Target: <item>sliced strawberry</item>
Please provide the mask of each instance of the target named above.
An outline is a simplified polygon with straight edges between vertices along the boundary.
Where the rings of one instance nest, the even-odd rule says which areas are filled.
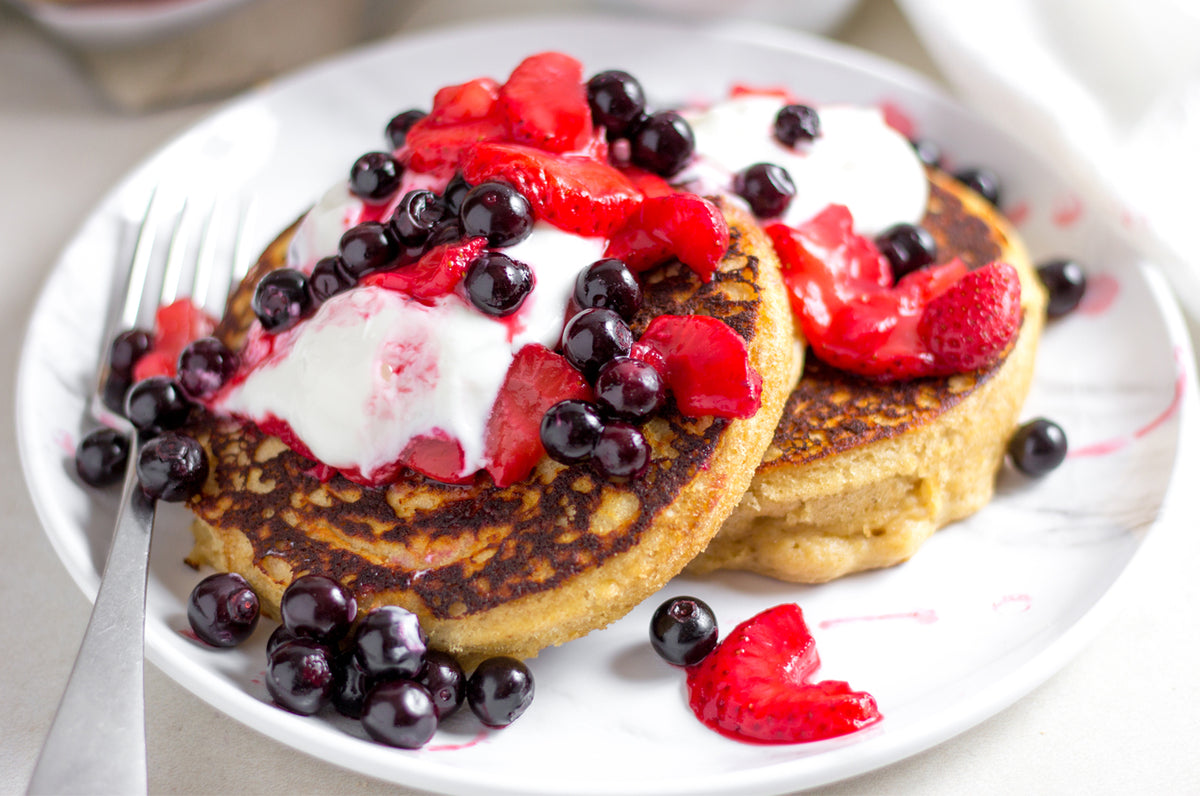
[[[500,94],[500,86],[491,78],[479,78],[462,84],[441,88],[436,92],[430,112],[426,118],[429,125],[442,126],[487,118],[496,112]]]
[[[730,233],[726,221],[718,208],[707,200],[693,194],[674,193],[645,199],[614,234],[605,255],[623,260],[632,271],[644,271],[672,257],[677,258],[707,282],[725,255],[730,243]]]
[[[529,344],[519,350],[510,366],[488,420],[485,439],[485,450],[489,461],[487,468],[497,486],[505,487],[528,476],[545,454],[539,434],[542,417],[552,405],[566,399],[591,400],[592,392],[582,375],[561,356],[537,344]]]
[[[628,356],[651,365],[658,373],[665,384],[668,375],[666,359],[658,350],[647,343],[639,341],[633,343]]]
[[[360,284],[382,287],[400,292],[426,303],[453,292],[461,280],[468,266],[485,250],[487,243],[485,238],[471,238],[464,241],[438,245],[423,254],[416,263],[388,271],[374,273],[364,278]]]
[[[620,171],[596,159],[575,155],[557,156],[520,144],[490,143],[475,147],[463,162],[463,173],[468,182],[475,184],[488,180],[500,180],[511,184],[531,202],[536,216],[566,231],[588,236],[609,236],[637,208],[641,200],[641,194]]]
[[[750,417],[757,412],[761,404],[762,377],[751,365],[745,341],[725,323],[716,318],[695,315],[685,316],[661,315],[652,320],[638,342],[658,352],[665,363],[667,383],[682,414],[694,417],[709,415],[733,418]]]
[[[465,457],[461,444],[439,432],[433,435],[414,437],[407,445],[399,458],[400,463],[425,476],[446,483],[468,483],[473,480],[474,473],[463,473]]]
[[[665,179],[654,173],[635,166],[624,166],[620,170],[640,192],[647,198],[666,196],[674,194],[675,190]]]
[[[161,306],[156,309],[152,349],[137,361],[133,373],[135,381],[154,375],[174,376],[179,355],[188,344],[197,339],[211,335],[217,322],[188,298],[181,298],[169,304]]]
[[[508,134],[507,124],[500,116],[494,115],[475,120],[441,127],[427,121],[429,116],[414,125],[407,135],[405,147],[402,156],[407,166],[415,171],[445,177],[452,176],[460,167],[461,161],[473,146],[485,142],[504,140]]]
[[[730,97],[735,98],[747,96],[763,96],[774,97],[790,104],[794,104],[800,102],[788,88],[781,86],[754,86],[739,83],[733,85],[730,90]]]
[[[152,349],[138,359],[134,366],[132,373],[135,382],[154,376],[165,376],[172,379],[176,371],[176,359],[161,351]]]
[[[1019,329],[1021,316],[1019,276],[1011,265],[997,261],[971,272],[932,299],[920,317],[919,336],[934,358],[936,367],[948,373],[970,371],[989,365],[1004,351]]]
[[[582,65],[575,59],[557,52],[546,52],[528,57],[517,66],[499,92],[500,107],[509,124],[513,141],[556,153],[583,150],[595,134],[583,80]]]
[[[737,739],[771,743],[794,743],[820,740],[850,733],[881,720],[874,698],[864,692],[853,692],[846,683],[838,681],[810,682],[820,664],[815,642],[804,621],[801,610],[796,604],[785,604],[768,609],[737,626],[705,659],[686,671],[690,705],[696,716],[713,730]]]

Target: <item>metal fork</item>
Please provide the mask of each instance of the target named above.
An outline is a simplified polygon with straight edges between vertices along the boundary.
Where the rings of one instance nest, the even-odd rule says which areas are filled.
[[[222,254],[216,220],[224,203],[213,203],[200,210],[194,202],[170,203],[157,188],[151,195],[139,227],[120,313],[112,313],[103,343],[97,389],[92,401],[92,414],[101,422],[119,427],[130,434],[129,454],[115,529],[89,623],[70,676],[27,790],[30,794],[93,793],[146,793],[147,783],[143,673],[145,612],[150,543],[156,504],[138,487],[136,469],[140,434],[126,420],[104,409],[101,395],[109,367],[109,345],[119,331],[137,326],[150,329],[155,308],[188,294],[199,305],[219,315],[240,263],[248,262],[244,252],[246,221],[245,205],[236,204],[238,223],[231,254]],[[169,229],[165,257],[156,243],[164,228]]]

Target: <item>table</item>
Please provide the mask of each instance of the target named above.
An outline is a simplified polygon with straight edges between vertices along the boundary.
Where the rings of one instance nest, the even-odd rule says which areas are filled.
[[[1195,675],[1200,653],[1200,581],[1194,573],[1200,554],[1196,489],[1178,489],[1159,529],[1169,544],[1154,545],[1103,633],[1059,673],[1009,709],[933,749],[879,771],[822,789],[822,793],[919,793],[1200,792],[1200,678]],[[0,7],[0,273],[0,341],[0,415],[13,418],[13,382],[26,315],[60,247],[105,191],[148,153],[212,109],[212,101],[133,115],[107,106],[69,55],[14,11]],[[40,528],[20,471],[12,421],[0,424],[0,501],[8,515],[0,530],[7,572],[0,580],[0,635],[8,649],[0,663],[0,793],[18,793],[24,789],[72,663],[91,608],[58,561]],[[229,719],[150,665],[146,681],[150,791],[155,793],[284,792],[402,793],[411,792],[309,758]],[[837,36],[937,77],[936,68],[892,3],[868,0]],[[426,2],[403,22],[406,31],[443,23],[442,4]],[[1184,443],[1182,484],[1194,483],[1200,469],[1198,439]],[[508,13],[537,10],[551,4],[511,3]]]

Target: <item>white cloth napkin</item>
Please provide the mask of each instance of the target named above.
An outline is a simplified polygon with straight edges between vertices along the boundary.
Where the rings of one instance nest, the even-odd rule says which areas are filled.
[[[1099,212],[1116,227],[1126,229],[1147,257],[1162,267],[1192,319],[1200,319],[1200,2],[1185,0],[897,0],[918,35],[962,100],[1011,135],[1035,142],[1087,198],[1090,212]]]

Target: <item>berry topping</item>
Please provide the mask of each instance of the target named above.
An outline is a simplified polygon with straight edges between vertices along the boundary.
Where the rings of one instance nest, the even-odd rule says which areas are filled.
[[[419,172],[448,177],[458,170],[461,157],[468,148],[481,142],[507,140],[510,126],[498,108],[499,86],[493,80],[482,78],[459,85],[446,87],[436,93],[431,114],[412,125],[407,134],[403,155],[409,168]]]
[[[522,662],[510,657],[500,656],[483,660],[467,680],[466,696],[469,707],[486,726],[494,728],[505,727],[521,716],[531,704],[534,694],[534,684],[532,673]]]
[[[390,154],[381,152],[370,152],[359,157],[352,166],[349,179],[351,192],[369,202],[380,202],[385,201],[395,194],[400,184],[402,173],[402,167]]]
[[[235,573],[216,573],[205,578],[191,591],[187,611],[188,620],[192,629],[202,641],[217,647],[233,647],[245,640],[252,634],[258,622],[260,610],[259,599],[243,576]]]
[[[416,680],[428,690],[433,701],[434,710],[438,720],[441,721],[458,710],[465,700],[466,677],[460,664],[452,655],[438,650],[428,650],[425,663]]]
[[[215,337],[204,337],[190,343],[180,354],[177,367],[177,381],[187,395],[195,399],[205,398],[213,394],[232,377],[238,366],[238,356]]]
[[[153,375],[174,376],[176,363],[183,348],[192,341],[212,334],[216,324],[215,320],[198,307],[189,298],[181,298],[169,304],[158,307],[155,314],[155,327],[153,348],[138,359],[133,368],[133,381],[138,381]]]
[[[418,109],[410,109],[395,116],[388,122],[385,132],[386,137],[393,150],[399,149],[405,145],[407,135],[414,125],[428,114]]]
[[[695,144],[694,136],[690,125],[679,113],[672,111],[662,111],[650,115],[636,127],[631,136],[631,156],[633,163],[663,177],[671,177],[680,171],[693,155]]]
[[[1039,477],[1047,474],[1058,467],[1065,459],[1068,448],[1066,436],[1062,428],[1052,421],[1039,417],[1020,426],[1012,436],[1008,445],[1008,453],[1015,467],[1028,476]]]
[[[533,469],[545,453],[540,437],[540,428],[543,416],[551,406],[568,399],[591,400],[591,390],[581,374],[563,357],[539,345],[529,344],[519,350],[510,366],[488,419],[485,440],[485,448],[489,461],[487,468],[497,486],[503,487],[525,478]]]
[[[340,257],[324,257],[316,263],[308,278],[308,289],[312,305],[318,305],[339,294],[353,287],[357,281],[350,275]]]
[[[114,413],[123,416],[125,401],[128,391],[134,382],[132,377],[112,370],[105,379],[101,395],[104,406]],[[161,375],[168,375],[164,366]]]
[[[1037,269],[1038,276],[1048,292],[1047,315],[1052,318],[1062,316],[1076,309],[1081,301],[1086,290],[1086,274],[1077,262],[1067,259],[1055,259],[1039,265]]]
[[[145,443],[138,455],[136,469],[141,487],[149,498],[171,502],[180,502],[199,490],[207,479],[209,468],[207,457],[202,447],[193,438],[174,432],[165,432]]]
[[[268,656],[273,653],[275,649],[290,641],[295,640],[300,637],[281,624],[273,630],[266,643],[266,651]]]
[[[636,79],[625,71],[611,70],[596,74],[586,83],[587,99],[593,120],[596,124],[604,126],[612,137],[627,137],[632,125],[641,119],[645,111],[645,99],[642,87]]]
[[[484,238],[473,238],[462,242],[446,243],[434,246],[424,253],[416,263],[388,271],[371,274],[363,280],[363,285],[372,285],[402,292],[420,301],[429,302],[453,292],[461,281],[469,265],[480,257],[486,245]]]
[[[715,615],[706,603],[694,597],[686,596],[669,599],[661,604],[652,617],[650,625],[650,638],[653,649],[667,662],[677,666],[690,666],[700,662],[716,647],[718,640],[718,629]]]
[[[582,77],[582,66],[574,58],[555,52],[546,52],[528,57],[517,66],[499,92],[499,105],[510,127],[512,141],[554,153],[582,150],[587,146],[593,135],[592,117]]]
[[[427,639],[416,615],[400,607],[384,605],[371,609],[358,626],[354,638],[355,652],[358,662],[369,675],[378,678],[414,678],[423,665],[427,647]]]
[[[601,474],[610,479],[623,479],[636,478],[643,474],[649,465],[651,458],[651,450],[648,442],[642,432],[636,427],[628,423],[619,421],[611,421],[605,424],[596,443],[591,460],[592,466]]]
[[[963,372],[987,366],[996,360],[1015,336],[1021,322],[1020,283],[1016,270],[1008,263],[994,262],[966,275],[930,301],[921,315],[919,329],[921,339],[934,358],[934,367],[944,373]]]
[[[449,181],[442,195],[445,202],[447,215],[457,218],[463,199],[472,186],[461,173],[456,173]]]
[[[540,426],[540,439],[548,455],[558,462],[570,465],[590,459],[603,429],[603,421],[595,404],[580,400],[564,400],[550,407],[543,415]]]
[[[767,610],[738,625],[706,658],[686,671],[689,702],[695,715],[711,729],[737,739],[769,743],[796,743],[814,741],[845,735],[870,725],[882,719],[874,700],[868,693],[851,691],[846,683],[838,681],[810,682],[819,664],[815,643],[804,622],[800,607],[787,603]]]
[[[257,284],[252,301],[252,307],[264,330],[271,333],[278,333],[294,326],[307,312],[311,305],[311,299],[308,290],[306,277],[299,271],[287,268],[281,268],[265,274]]]
[[[645,199],[628,217],[624,224],[613,234],[606,251],[607,256],[620,259],[634,272],[644,271],[672,257],[676,257],[704,280],[708,281],[725,255],[730,243],[729,227],[719,209],[711,202],[693,194],[679,193]]]
[[[577,275],[572,297],[578,309],[595,308],[611,309],[629,323],[642,304],[642,291],[637,279],[621,260],[613,258],[605,258],[591,264]]]
[[[374,681],[357,662],[353,648],[338,655],[333,664],[334,679],[330,695],[332,703],[337,712],[350,718],[358,719],[362,716],[365,700],[373,685]]]
[[[91,432],[83,438],[77,447],[75,455],[75,465],[77,473],[84,482],[95,487],[104,487],[121,480],[126,465],[129,449],[129,442],[127,437],[110,428],[100,428]]]
[[[265,682],[272,699],[280,706],[292,712],[303,715],[313,715],[329,702],[333,685],[333,671],[328,649],[315,641],[301,638],[282,644],[269,655]]]
[[[284,591],[280,601],[280,613],[283,625],[296,636],[310,637],[326,643],[335,643],[347,634],[357,614],[357,603],[355,597],[343,584],[329,577],[310,574],[295,579]]]
[[[519,309],[534,287],[534,277],[530,267],[499,252],[486,252],[468,266],[463,283],[471,303],[482,312],[488,315],[499,317],[511,315]]]
[[[370,273],[390,268],[397,264],[400,253],[400,246],[390,228],[379,222],[367,221],[350,228],[342,236],[339,243],[339,255],[348,274],[353,278],[358,279]]]
[[[811,141],[820,136],[821,130],[819,116],[816,110],[810,106],[799,104],[789,104],[780,109],[776,116],[773,129],[774,136],[783,146],[793,147],[799,143]]]
[[[789,173],[780,166],[769,163],[758,163],[748,167],[735,177],[733,190],[749,204],[752,211],[758,218],[773,218],[783,214],[796,193],[796,188]]]
[[[448,214],[446,200],[429,190],[419,189],[410,191],[403,196],[394,211],[390,221],[392,230],[401,245],[410,247],[424,245],[433,231]]]
[[[492,143],[476,146],[466,155],[463,174],[474,184],[488,180],[500,180],[513,186],[531,203],[536,218],[546,221],[563,230],[587,236],[607,236],[621,225],[641,200],[641,194],[624,174],[606,163],[588,156],[574,155],[558,156],[517,144]]]
[[[994,206],[999,206],[1001,196],[1000,181],[995,172],[986,168],[969,168],[957,172],[953,175],[961,182],[976,192]]]
[[[682,414],[694,417],[709,415],[734,418],[751,416],[758,411],[761,401],[762,378],[751,365],[745,341],[721,320],[706,316],[683,316],[661,315],[651,321],[639,341],[661,355],[665,363],[667,384]]]
[[[459,214],[464,234],[471,237],[485,237],[489,246],[502,247],[514,245],[527,238],[532,231],[534,218],[530,204],[523,195],[506,183],[489,181],[478,183],[466,193],[462,201]]]
[[[563,330],[561,347],[564,355],[571,364],[583,373],[589,382],[593,382],[602,365],[615,357],[628,355],[633,339],[628,325],[613,311],[601,308],[591,308],[580,311],[569,320]]]
[[[875,238],[875,244],[890,264],[893,280],[898,281],[909,273],[933,263],[937,256],[937,245],[931,233],[923,227],[902,222],[889,228]]]
[[[422,747],[433,737],[437,727],[437,718],[433,700],[427,689],[421,684],[407,680],[399,680],[380,683],[367,694],[362,707],[361,724],[367,734],[377,741],[397,748],[416,749]]]
[[[129,391],[126,400],[125,415],[139,430],[152,434],[168,429],[179,429],[187,420],[191,411],[192,405],[178,383],[172,379],[162,376],[154,376],[136,383]]]
[[[110,371],[131,377],[135,364],[153,348],[153,337],[149,332],[139,329],[130,329],[119,334],[113,341],[110,347],[109,365]]]
[[[595,384],[596,403],[606,415],[636,422],[644,421],[657,412],[665,403],[666,393],[664,381],[654,366],[639,360],[626,356],[613,358],[599,369]]]

